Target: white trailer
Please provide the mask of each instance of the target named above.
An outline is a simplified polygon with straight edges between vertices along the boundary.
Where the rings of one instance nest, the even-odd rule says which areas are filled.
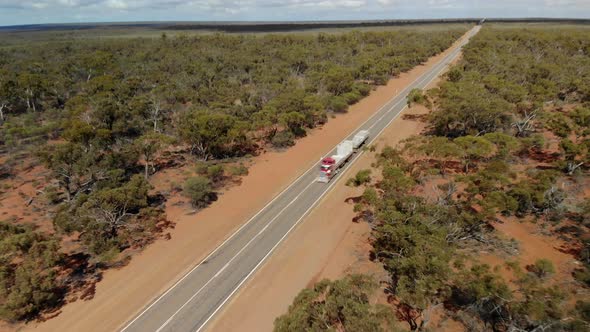
[[[361,145],[365,143],[369,136],[369,131],[367,130],[361,130],[354,136],[352,140],[354,149],[358,149]]]
[[[358,149],[367,139],[370,133],[366,130],[362,130],[355,135],[352,140],[346,140],[337,145],[336,154],[321,160],[320,173],[316,181],[326,183],[330,181],[333,176],[337,174],[342,165],[348,161],[356,149]]]

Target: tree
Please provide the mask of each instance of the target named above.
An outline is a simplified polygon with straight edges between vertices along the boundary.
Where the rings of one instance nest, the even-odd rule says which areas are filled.
[[[152,94],[151,97],[149,108],[149,118],[153,126],[153,132],[160,132],[160,128],[158,127],[158,123],[163,119],[164,115],[166,112],[162,105],[161,101],[156,95]]]
[[[469,172],[469,166],[478,161],[482,160],[482,159],[491,157],[491,156],[494,151],[494,145],[484,138],[481,137],[465,136],[454,139],[454,141],[462,150],[464,158],[465,172]]]
[[[426,137],[418,136],[408,140],[404,146],[403,152],[411,153],[435,159],[439,166],[440,171],[444,174],[446,172],[447,164],[450,161],[460,159],[464,151],[461,150],[456,143],[445,137]]]
[[[201,111],[191,110],[185,114],[182,120],[179,124],[180,136],[191,146],[191,150],[197,153],[203,160],[207,160],[212,157],[216,158],[223,157],[227,149],[233,138],[242,133],[233,131],[236,127],[236,121],[232,116]]]
[[[566,163],[566,172],[571,175],[579,168],[585,164],[590,158],[590,141],[587,141],[582,144],[576,144],[569,139],[565,138],[566,139],[562,139],[559,145],[561,149],[565,159]]]
[[[147,180],[149,176],[149,172],[150,166],[153,172],[155,172],[155,168],[153,164],[153,161],[157,153],[168,144],[172,143],[172,138],[168,136],[154,132],[150,132],[152,133],[145,134],[135,140],[135,144],[137,148],[142,156],[144,161],[144,176]]]
[[[14,112],[14,110],[18,109],[18,95],[17,86],[13,79],[9,77],[8,73],[5,73],[0,70],[0,126],[6,121],[8,112],[10,111]]]
[[[280,122],[285,126],[296,136],[304,136],[305,132],[302,127],[305,123],[305,116],[298,112],[291,112],[280,115]]]
[[[71,143],[57,145],[54,150],[42,156],[48,167],[53,170],[60,186],[64,189],[67,201],[71,201],[76,194],[90,185],[94,180],[93,176],[88,176],[88,156],[79,145]]]
[[[522,143],[516,138],[505,134],[500,132],[494,132],[483,135],[483,138],[492,143],[496,146],[496,156],[503,159],[507,157],[511,154],[516,151],[521,147]]]
[[[148,206],[148,192],[153,188],[142,175],[136,174],[126,183],[122,186],[117,188],[100,190],[90,195],[81,205],[76,211],[75,227],[81,232],[80,238],[89,245],[92,252],[100,254],[119,244],[119,238],[120,230],[130,226],[129,220],[142,209]]]
[[[351,91],[354,82],[354,78],[352,74],[348,69],[338,66],[331,66],[325,75],[326,90],[337,96],[339,96],[343,94]]]
[[[536,116],[536,112],[529,113],[525,111],[523,116],[515,121],[512,125],[516,130],[516,136],[519,137],[524,137],[528,136],[530,132],[534,130],[533,124],[532,122]]]
[[[378,286],[371,278],[365,275],[349,275],[341,279],[333,281],[325,280],[316,283],[313,289],[305,289],[301,291],[290,306],[287,313],[275,319],[274,326],[274,331],[278,332],[297,331],[331,331],[335,330],[352,331],[398,331],[395,322],[395,318],[389,308],[379,305],[372,305],[368,299]]]
[[[477,83],[477,77],[470,76],[469,80],[464,79],[456,83],[448,82],[442,84],[438,103],[440,108],[440,112],[434,112],[431,117],[434,133],[438,135],[450,137],[455,137],[467,135],[480,135],[509,128],[512,121],[512,116],[509,111],[513,108],[506,100],[490,92],[481,84]]]
[[[36,113],[39,101],[45,89],[44,84],[45,82],[44,77],[37,73],[29,71],[24,71],[19,74],[17,78],[17,83],[21,91],[23,91],[24,98],[26,101],[27,109],[31,110]]]
[[[29,227],[11,225],[0,221],[0,318],[5,320],[12,321],[32,318],[44,309],[57,305],[61,297],[61,286],[57,278],[57,270],[60,264],[62,256],[58,240],[34,231]]]
[[[461,271],[456,277],[451,297],[452,303],[467,309],[475,314],[494,330],[498,330],[511,319],[510,309],[508,305],[513,298],[512,293],[508,286],[500,276],[492,272],[489,266],[484,264],[475,264],[470,269]]]

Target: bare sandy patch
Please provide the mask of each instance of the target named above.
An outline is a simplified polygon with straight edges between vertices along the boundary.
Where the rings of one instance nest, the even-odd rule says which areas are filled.
[[[30,158],[18,161],[11,172],[14,175],[0,181],[0,220],[15,223],[32,225],[40,231],[47,233],[55,233],[51,222],[47,222],[46,209],[47,204],[42,190],[45,185],[48,170],[41,166],[34,164]]]

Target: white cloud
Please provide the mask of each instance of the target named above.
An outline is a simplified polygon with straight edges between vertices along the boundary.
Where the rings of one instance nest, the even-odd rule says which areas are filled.
[[[43,2],[34,2],[30,4],[30,6],[36,9],[43,9],[47,7],[48,5],[47,3]]]
[[[585,8],[589,8],[590,6],[590,0],[545,0],[544,2],[546,6],[553,7],[568,7]]]
[[[126,9],[129,7],[127,3],[125,1],[121,0],[109,0],[106,2],[106,6],[113,9],[122,9],[120,10]]]

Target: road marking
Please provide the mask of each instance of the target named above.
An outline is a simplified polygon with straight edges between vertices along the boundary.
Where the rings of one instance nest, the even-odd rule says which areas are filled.
[[[229,266],[229,262],[227,263],[214,275],[212,279],[216,278]]]
[[[287,191],[296,185],[299,180],[316,169],[317,162],[314,162],[314,164],[292,182],[261,209],[239,228],[220,244],[209,254],[169,288],[131,321],[120,330],[123,332],[136,322],[140,318],[155,305],[160,301],[183,281],[205,262],[211,258],[222,247],[239,233],[243,229],[248,225],[259,215]],[[372,115],[354,130],[348,137],[352,136],[361,128],[387,108],[387,111],[378,119],[380,120],[397,106],[400,102],[404,100],[405,96],[404,96],[392,106],[388,107],[395,99],[399,98],[407,90],[418,81],[425,79],[429,75],[426,72],[417,78],[399,93],[394,96],[390,99]],[[466,43],[460,45],[441,60],[434,68],[438,67],[450,57],[454,58],[458,52]],[[302,193],[312,184],[316,181],[312,181],[301,193]],[[470,33],[469,37],[463,40],[467,40],[472,37],[475,33]],[[333,147],[324,157],[329,155],[334,149]],[[355,160],[362,154],[362,150],[354,159]],[[199,292],[208,284],[206,284],[197,292]],[[248,245],[247,243],[240,252]],[[351,162],[346,167],[346,168],[353,163]],[[401,113],[401,110],[394,118]],[[373,143],[374,139],[369,142]],[[328,187],[331,188],[332,184]],[[207,321],[212,317],[210,316]]]
[[[289,229],[270,250],[244,278],[240,282],[224,300],[217,307],[199,327],[194,332],[200,332],[206,325],[225,304],[239,289],[270,255],[282,242],[288,235],[301,221],[331,189],[338,181],[338,179],[334,178],[329,185],[303,214]],[[465,45],[464,43],[446,57],[436,66],[432,69],[441,66],[443,67],[423,86],[427,87],[445,68],[458,54],[461,47]],[[368,145],[374,142],[378,137],[407,107],[406,105],[366,144]],[[345,167],[335,176],[340,179],[340,174],[344,174],[365,151],[360,150],[352,160],[344,166]],[[398,102],[391,107],[386,113],[387,114],[400,103]],[[429,76],[425,74],[421,78],[425,79]],[[379,121],[384,117],[382,116],[378,121]],[[469,38],[473,36],[472,33]]]
[[[279,216],[301,196],[301,194],[299,194],[280,211],[274,217],[271,221],[266,224],[264,228],[260,231],[245,244],[223,267],[198,290],[172,315],[155,331],[157,332],[161,332],[186,305],[188,304],[204,289],[226,269],[245,249],[275,221]],[[310,183],[305,187],[301,193],[305,192],[313,183]]]

